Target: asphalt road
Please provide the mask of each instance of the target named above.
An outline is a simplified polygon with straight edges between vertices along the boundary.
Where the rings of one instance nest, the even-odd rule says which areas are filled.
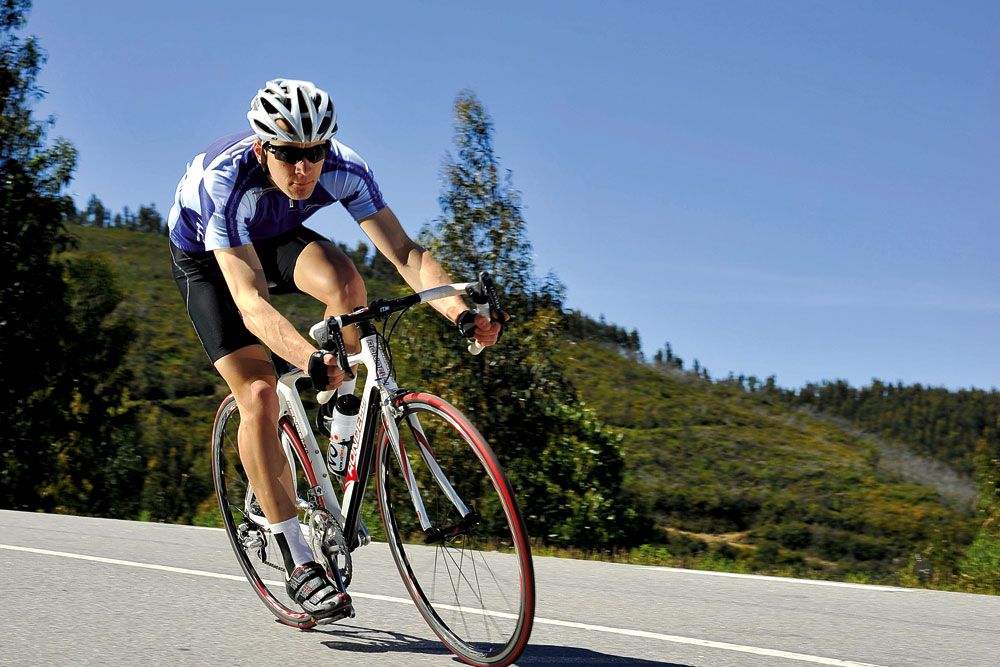
[[[199,665],[278,666],[333,664],[439,666],[459,664],[437,641],[407,598],[386,545],[374,543],[355,552],[353,595],[358,617],[316,630],[299,631],[278,624],[265,609],[242,576],[222,530],[53,515],[0,511],[0,666],[56,665],[147,666]],[[841,666],[996,666],[1000,661],[1000,597],[709,573],[549,558],[535,558],[539,596],[534,633],[518,665],[667,667],[836,665]]]

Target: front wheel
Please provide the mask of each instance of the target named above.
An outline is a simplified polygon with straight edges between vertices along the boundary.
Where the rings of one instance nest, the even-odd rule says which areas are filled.
[[[510,482],[490,446],[457,409],[438,397],[421,393],[406,393],[395,401],[402,414],[396,421],[400,440],[398,451],[384,434],[378,452],[378,501],[387,539],[402,579],[422,616],[442,642],[458,657],[471,665],[506,666],[518,658],[526,645],[532,628],[535,602],[535,581],[527,534]],[[422,522],[406,481],[411,471],[426,513]]]

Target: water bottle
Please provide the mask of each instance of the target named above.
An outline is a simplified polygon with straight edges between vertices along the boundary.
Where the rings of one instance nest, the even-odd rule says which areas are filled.
[[[330,438],[327,456],[327,463],[331,473],[342,475],[346,467],[350,449],[352,443],[361,402],[359,398],[352,394],[339,395],[336,400],[330,425]]]

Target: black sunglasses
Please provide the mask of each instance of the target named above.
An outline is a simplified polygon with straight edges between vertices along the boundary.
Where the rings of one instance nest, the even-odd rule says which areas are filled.
[[[311,163],[317,163],[325,159],[329,153],[331,148],[330,142],[328,140],[322,144],[304,148],[300,147],[281,145],[283,146],[274,146],[268,142],[263,144],[263,149],[267,151],[280,161],[290,164],[295,164],[304,159]]]

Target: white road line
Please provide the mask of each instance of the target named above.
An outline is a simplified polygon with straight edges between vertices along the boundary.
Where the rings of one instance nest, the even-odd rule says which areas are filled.
[[[917,592],[921,589],[917,589],[880,585],[820,580],[750,574],[688,569],[658,566],[652,566],[648,569],[674,573],[696,575],[748,579],[766,581],[778,584],[798,584],[863,589],[877,591],[908,592]]]
[[[781,584],[795,584],[849,588],[877,591],[915,593],[919,592],[923,589],[897,587],[893,586],[786,577],[777,576],[690,569],[661,566],[651,566],[626,563],[614,563],[614,564],[680,574],[745,579],[765,581]],[[217,527],[146,522],[142,525],[158,528],[171,529],[176,528],[223,532],[225,528]],[[545,559],[555,559],[559,557],[545,557],[535,556],[536,560]],[[89,517],[98,521],[112,521],[108,519]],[[1,513],[9,510],[0,510]]]
[[[534,622],[539,625],[548,625],[642,638],[771,657],[775,657],[809,663],[839,667],[882,667],[880,665],[750,646],[631,629],[619,628],[536,617]],[[245,577],[199,570],[101,557],[96,556],[1,544],[0,549],[132,567],[189,575],[245,582]],[[352,597],[376,600],[394,603],[413,604],[410,599],[363,593],[351,591]]]
[[[536,618],[535,623],[575,628],[612,634],[617,634],[683,644],[738,652],[772,657],[776,657],[803,662],[841,667],[883,667],[873,664],[839,659],[743,645],[636,630],[617,628],[549,619]]]
[[[42,549],[0,544],[0,549],[40,554],[110,564],[127,566],[148,569],[206,577],[238,581],[246,581],[245,577],[177,567],[107,558],[83,554],[79,554]]]

